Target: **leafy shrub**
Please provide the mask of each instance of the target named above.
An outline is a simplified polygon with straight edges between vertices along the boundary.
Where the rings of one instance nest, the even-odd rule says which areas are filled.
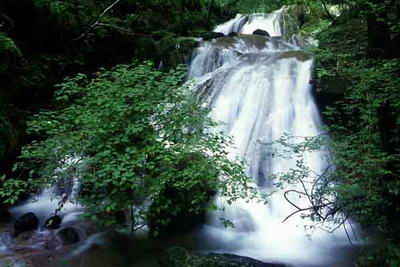
[[[242,197],[255,197],[256,191],[247,184],[248,178],[243,174],[241,166],[226,159],[226,150],[227,141],[222,135],[210,133],[209,128],[216,124],[207,118],[208,111],[195,102],[190,93],[188,86],[181,86],[186,71],[180,69],[166,73],[158,72],[151,63],[146,62],[142,64],[120,65],[110,70],[100,70],[92,80],[82,74],[66,80],[59,86],[55,99],[59,109],[43,111],[36,115],[29,123],[29,132],[41,136],[45,136],[44,140],[35,142],[23,149],[22,159],[26,160],[22,167],[38,170],[30,173],[36,184],[43,183],[56,183],[67,178],[80,177],[81,194],[79,199],[93,215],[112,212],[131,208],[135,223],[139,226],[149,215],[149,209],[153,215],[163,213],[163,216],[150,216],[157,225],[169,224],[169,218],[181,213],[201,214],[209,207],[208,202],[212,196],[211,192],[219,191],[231,199]]]

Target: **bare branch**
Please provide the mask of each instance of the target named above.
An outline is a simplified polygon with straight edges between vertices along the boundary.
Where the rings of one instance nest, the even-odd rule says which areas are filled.
[[[308,207],[310,208],[299,209],[293,212],[286,217],[282,222],[282,223],[286,222],[289,218],[296,214],[300,212],[309,210],[313,208],[314,207]]]
[[[122,0],[116,0],[115,2],[110,5],[110,6],[106,8],[95,22],[83,33],[78,37],[72,40],[75,41],[81,39],[86,36],[89,32],[95,28],[96,26],[109,10],[111,10],[115,5],[121,1]]]
[[[291,192],[294,192],[300,194],[305,195],[304,193],[296,190],[289,190],[284,192],[284,197],[288,203],[295,207],[296,209],[301,210],[301,208],[299,207],[290,200],[288,199],[287,194]]]

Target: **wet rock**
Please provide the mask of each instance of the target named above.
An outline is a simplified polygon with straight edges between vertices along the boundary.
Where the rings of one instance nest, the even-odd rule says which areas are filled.
[[[78,234],[77,230],[71,227],[67,227],[62,229],[57,232],[57,236],[59,237],[62,244],[63,246],[68,245],[76,243],[80,241],[79,232]]]
[[[183,266],[200,267],[206,266],[221,267],[284,267],[285,265],[277,263],[266,263],[247,257],[229,254],[219,254],[213,253],[207,254],[189,253],[186,249],[179,247],[173,247],[169,249],[163,254],[159,260],[160,267],[179,267]]]
[[[15,220],[14,225],[14,235],[17,236],[21,233],[24,232],[35,230],[39,225],[39,221],[37,217],[34,213],[30,212],[25,214],[19,218]]]
[[[269,33],[266,31],[259,29],[255,30],[255,32],[254,30],[253,35],[260,35],[270,37]]]
[[[220,38],[226,36],[222,33],[218,32],[210,32],[208,33],[204,33],[202,36],[203,40],[210,40]]]
[[[327,107],[340,100],[344,97],[347,86],[347,82],[340,77],[331,76],[333,77],[324,77],[314,81],[310,82],[312,88],[312,92],[318,106],[321,111],[326,111]],[[323,118],[326,119],[328,118]]]
[[[278,58],[281,59],[290,58],[294,58],[300,61],[304,62],[308,60],[312,59],[312,55],[306,52],[302,51],[287,51],[282,53],[281,53]]]
[[[230,37],[234,37],[238,36],[238,33],[236,32],[232,32],[227,35]]]
[[[60,216],[56,215],[51,217],[47,220],[46,221],[43,226],[44,229],[56,229],[60,228],[60,227],[62,220]]]
[[[2,245],[4,250],[4,248],[12,247],[15,243],[15,240],[12,235],[11,233],[7,232],[2,232],[4,233],[0,233],[0,249]]]

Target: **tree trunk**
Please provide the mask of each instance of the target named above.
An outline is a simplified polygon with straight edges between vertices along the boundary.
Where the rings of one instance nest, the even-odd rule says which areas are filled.
[[[369,13],[367,17],[368,35],[368,54],[372,57],[377,57],[392,58],[394,53],[393,52],[390,29],[386,22],[387,16],[387,11],[379,14]]]

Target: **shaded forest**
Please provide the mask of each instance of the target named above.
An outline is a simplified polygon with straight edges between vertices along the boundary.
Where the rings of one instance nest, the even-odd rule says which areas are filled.
[[[77,173],[83,177],[81,198],[90,218],[107,225],[123,224],[119,219],[121,213],[149,201],[150,208],[145,212],[136,212],[132,232],[146,220],[154,239],[167,233],[185,231],[202,222],[205,214],[210,208],[209,202],[218,190],[232,200],[258,198],[241,167],[225,157],[229,139],[218,134],[209,133],[206,129],[217,124],[207,117],[208,111],[184,92],[187,67],[199,38],[207,40],[219,37],[212,32],[214,26],[235,17],[236,13],[269,12],[289,5],[288,14],[296,23],[297,34],[319,40],[318,48],[309,49],[315,58],[313,85],[315,98],[322,112],[329,138],[335,171],[324,177],[324,182],[315,198],[318,202],[308,214],[317,223],[322,219],[319,215],[327,195],[335,196],[331,217],[344,214],[362,226],[365,240],[375,240],[374,245],[362,248],[356,266],[400,266],[400,90],[400,2],[393,0],[256,0],[231,1],[227,0],[132,0],[108,1],[0,0],[0,208],[1,220],[6,217],[6,210],[47,186]],[[70,155],[84,159],[54,176]],[[313,138],[301,148],[308,149],[320,141]],[[184,223],[184,217],[193,218]]]

